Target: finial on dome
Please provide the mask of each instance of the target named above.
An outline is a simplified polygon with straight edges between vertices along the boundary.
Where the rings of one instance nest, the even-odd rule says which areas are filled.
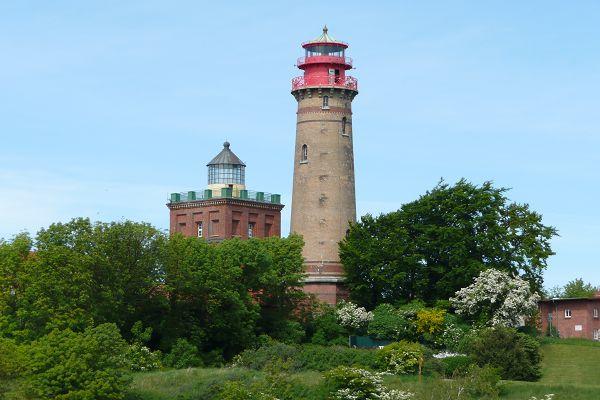
[[[230,147],[230,143],[227,141],[226,140],[223,144],[223,145],[225,148],[229,148]]]
[[[326,34],[328,33],[328,30],[327,25],[324,25],[323,29],[323,33]]]

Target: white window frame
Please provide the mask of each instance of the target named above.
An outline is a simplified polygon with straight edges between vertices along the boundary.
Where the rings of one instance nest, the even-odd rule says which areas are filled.
[[[570,319],[572,317],[572,313],[571,309],[565,309],[564,311],[564,315],[566,319]]]
[[[329,96],[325,95],[322,99],[322,109],[329,109]]]
[[[199,221],[201,222],[197,222],[197,237],[203,237],[203,222]]]
[[[593,318],[597,318],[595,319],[599,318],[599,312],[598,308],[594,308],[593,311]]]
[[[248,225],[248,237],[250,238],[254,237],[254,233],[255,223],[253,222],[249,222]]]

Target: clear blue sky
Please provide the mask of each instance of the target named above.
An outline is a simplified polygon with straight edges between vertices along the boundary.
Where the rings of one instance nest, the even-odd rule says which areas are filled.
[[[333,37],[349,42],[360,92],[353,105],[354,117],[357,207],[359,215],[394,210],[433,187],[441,177],[452,183],[463,176],[476,184],[491,179],[499,186],[511,187],[511,200],[528,203],[560,231],[545,279],[548,286],[562,284],[576,276],[600,285],[600,88],[600,1],[533,1],[345,2],[303,1],[288,2],[112,1],[6,1],[0,2],[0,237],[9,237],[22,230],[33,232],[45,225],[83,215],[105,221],[127,219],[147,221],[163,229],[168,229],[167,195],[171,192],[205,187],[207,162],[219,151],[225,138],[247,165],[247,183],[250,188],[283,194],[285,235],[289,228],[296,104],[289,92],[291,78],[301,73],[293,66],[301,51],[299,44],[318,35],[326,22]]]

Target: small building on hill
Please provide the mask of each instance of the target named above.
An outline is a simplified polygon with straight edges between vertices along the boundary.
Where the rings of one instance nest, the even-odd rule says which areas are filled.
[[[229,142],[225,142],[222,151],[207,164],[208,170],[208,186],[203,190],[196,190],[178,193],[171,193],[170,199],[167,205],[170,211],[170,234],[181,233],[186,236],[197,236],[212,242],[216,242],[235,237],[246,239],[254,237],[260,237],[281,236],[281,209],[285,206],[281,205],[281,195],[259,191],[251,191],[246,189],[245,182],[245,164],[231,151]]]
[[[556,330],[561,338],[582,338],[596,340],[600,341],[600,291],[590,298],[560,298],[541,300],[539,306],[542,332],[546,333],[552,330]]]

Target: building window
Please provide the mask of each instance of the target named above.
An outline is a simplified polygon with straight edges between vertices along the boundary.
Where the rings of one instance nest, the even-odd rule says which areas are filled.
[[[327,96],[323,96],[322,101],[323,102],[322,107],[324,109],[329,109],[329,97]]]
[[[594,308],[593,311],[593,318],[599,318],[599,310],[596,308]]]
[[[197,225],[197,237],[203,237],[203,224],[202,222],[198,222]]]
[[[569,309],[565,309],[564,314],[566,319],[567,318],[571,318],[572,314],[571,316],[571,310]]]
[[[255,224],[254,222],[250,222],[249,224],[248,222],[248,237],[250,238],[254,237],[254,230]]]
[[[348,118],[344,117],[342,118],[341,127],[341,134],[343,135],[347,135],[346,131],[347,119]]]
[[[301,162],[307,162],[308,160],[308,149],[306,144],[305,143],[302,147],[301,152]]]

